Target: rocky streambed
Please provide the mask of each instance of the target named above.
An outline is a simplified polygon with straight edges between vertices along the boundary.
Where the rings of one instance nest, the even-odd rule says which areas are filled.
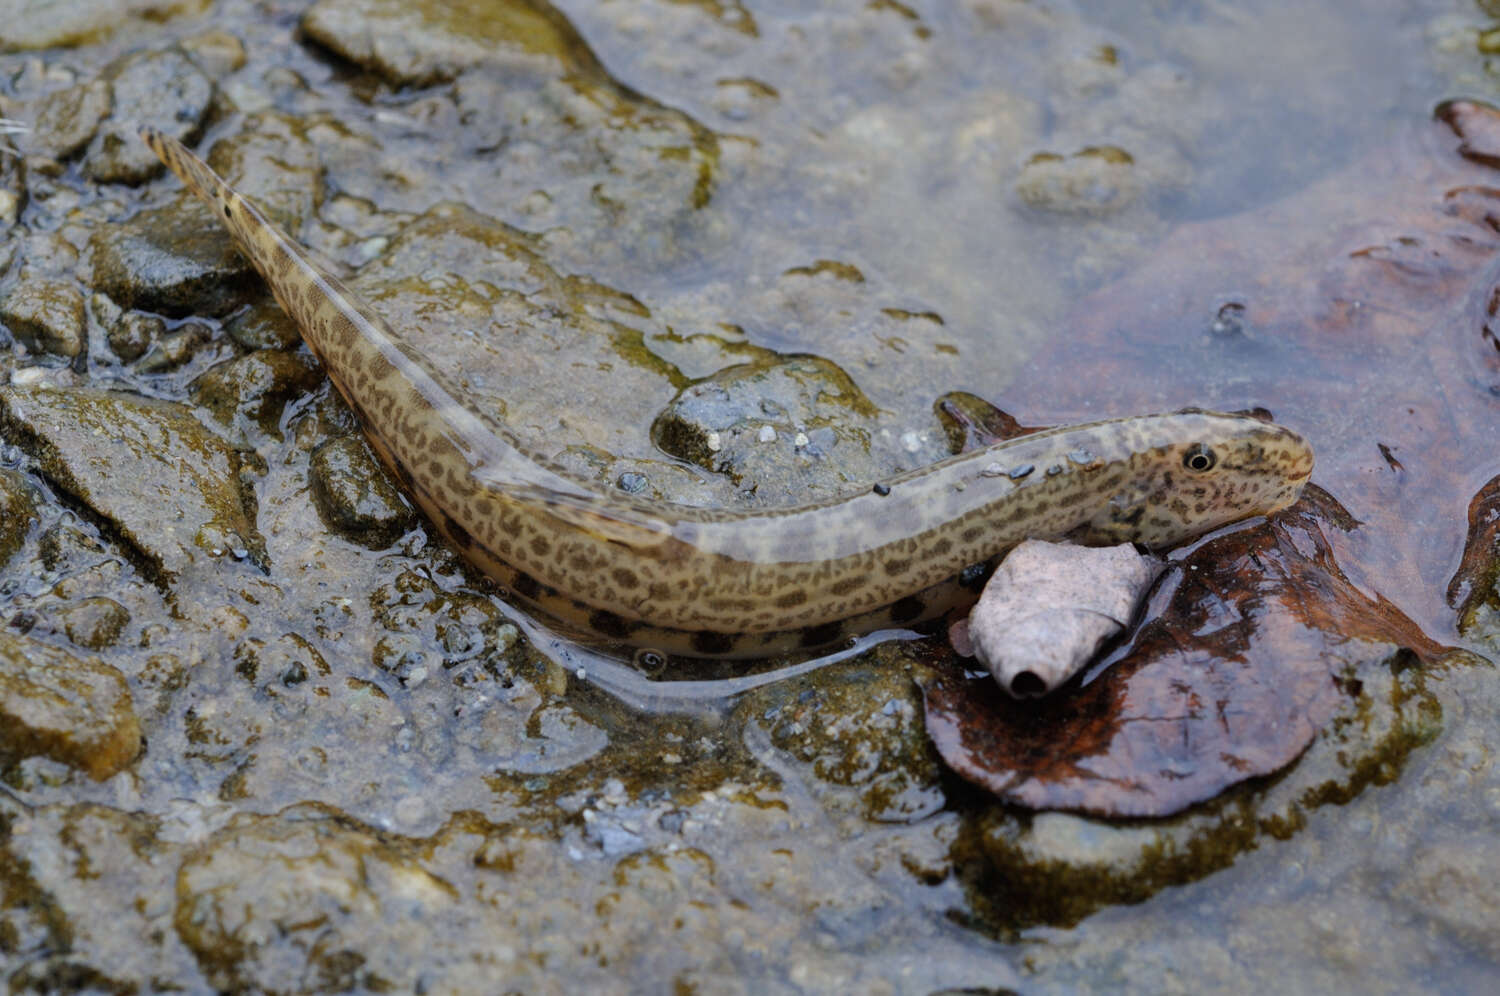
[[[1089,416],[1090,396],[1149,406],[1273,404],[1300,367],[1286,327],[1351,336],[1361,304],[1480,332],[1467,296],[1492,287],[1491,245],[1463,197],[1486,184],[1486,117],[1446,130],[1429,115],[1440,96],[1491,96],[1485,11],[1462,3],[1231,10],[1209,3],[1138,15],[998,0],[950,5],[657,3],[70,0],[0,12],[0,115],[29,124],[0,162],[0,964],[13,991],[494,991],[871,992],[1280,989],[1471,990],[1494,973],[1499,885],[1489,857],[1497,817],[1492,546],[1476,489],[1497,471],[1476,445],[1455,446],[1453,495],[1413,504],[1444,565],[1465,564],[1459,614],[1420,565],[1379,574],[1366,552],[1389,533],[1355,528],[1402,485],[1336,458],[1348,511],[1306,505],[1329,541],[1290,546],[1374,605],[1389,587],[1426,637],[1354,632],[1317,652],[1337,698],[1297,762],[1167,818],[1116,819],[1002,803],[954,776],[928,740],[923,692],[952,661],[940,639],[883,645],[816,673],[689,709],[646,713],[624,705],[518,626],[499,592],[449,551],[374,459],[349,411],[216,219],[165,176],[135,132],[148,123],[192,145],[299,236],[472,397],[585,482],[655,499],[741,509],[829,498],[956,451],[955,399],[979,395],[1031,423]],[[1281,325],[1238,303],[1274,259],[1355,258],[1319,243],[1334,190],[1386,227],[1388,271],[1356,293],[1309,265]],[[1419,440],[1300,401],[1319,448],[1411,463]],[[1144,356],[1151,321],[1209,377],[1207,389]],[[1434,403],[1403,425],[1487,424]],[[1174,294],[1218,316],[1178,335]],[[1200,357],[1218,321],[1245,335]],[[1451,381],[1484,389],[1483,358]],[[1125,369],[1081,385],[1101,356]],[[1263,604],[1224,599],[1243,622]],[[1374,175],[1368,162],[1427,163]]]

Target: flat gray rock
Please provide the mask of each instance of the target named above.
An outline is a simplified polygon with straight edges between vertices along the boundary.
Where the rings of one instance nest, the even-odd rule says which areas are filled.
[[[88,390],[13,386],[0,390],[0,435],[26,449],[53,484],[90,509],[135,552],[143,570],[159,583],[167,583],[205,557],[265,555],[241,482],[239,453],[204,427],[183,405],[119,393]]]

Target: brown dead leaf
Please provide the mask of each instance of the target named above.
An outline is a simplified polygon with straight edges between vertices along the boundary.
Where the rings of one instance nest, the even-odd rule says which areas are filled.
[[[1205,542],[1180,561],[1156,598],[1160,608],[1097,678],[1072,695],[1019,703],[1002,694],[988,675],[973,678],[947,663],[924,685],[928,730],[945,761],[960,775],[1021,806],[1133,817],[1168,815],[1250,777],[1272,773],[1299,756],[1328,720],[1358,692],[1360,671],[1404,650],[1428,661],[1444,651],[1389,602],[1364,595],[1336,565],[1330,536],[1356,526],[1335,502],[1315,487],[1296,506],[1270,520]]]

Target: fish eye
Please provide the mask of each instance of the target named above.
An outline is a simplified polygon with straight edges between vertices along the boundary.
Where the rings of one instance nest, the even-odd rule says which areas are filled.
[[[1183,459],[1183,466],[1190,471],[1201,473],[1212,469],[1217,462],[1217,458],[1213,450],[1204,444],[1199,443],[1192,446],[1185,453]]]

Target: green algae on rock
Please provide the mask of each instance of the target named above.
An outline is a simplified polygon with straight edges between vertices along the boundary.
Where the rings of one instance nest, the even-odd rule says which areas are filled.
[[[48,479],[96,514],[128,546],[149,576],[167,584],[205,555],[263,558],[264,550],[241,479],[239,454],[210,432],[182,405],[118,393],[11,386],[0,390],[0,432],[27,450]]]
[[[85,312],[83,295],[74,282],[49,278],[23,267],[19,275],[0,291],[0,320],[16,338],[33,351],[49,353],[72,360],[83,351],[85,343]]]
[[[360,269],[349,285],[409,339],[481,407],[496,412],[548,453],[581,443],[616,454],[638,449],[639,431],[686,381],[679,371],[644,347],[642,326],[654,332],[660,328],[629,295],[587,279],[558,272],[543,255],[535,237],[458,204],[440,204],[403,227],[380,257]],[[608,410],[586,403],[561,414],[552,399],[560,397],[609,399]]]
[[[494,3],[478,7],[449,0],[423,0],[413,4],[398,0],[318,0],[305,13],[301,26],[308,36],[353,62],[370,65],[392,84],[421,86],[451,80],[466,68],[487,64],[525,68],[541,62],[571,73],[605,76],[581,36],[550,4],[528,0]]]
[[[0,630],[0,757],[9,763],[39,754],[83,771],[96,780],[107,779],[131,763],[143,747],[141,728],[133,709],[129,688],[118,670],[94,657],[81,658],[36,640]]]
[[[33,486],[17,471],[0,467],[0,568],[4,568],[11,558],[20,550],[32,528],[38,520],[38,508],[40,497]]]

